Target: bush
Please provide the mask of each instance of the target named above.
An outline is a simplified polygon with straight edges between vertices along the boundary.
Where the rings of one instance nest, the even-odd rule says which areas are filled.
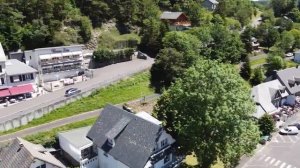
[[[115,52],[111,50],[105,49],[102,49],[98,50],[93,53],[94,57],[93,57],[96,62],[100,63],[104,63],[108,64],[120,62],[130,60],[132,59],[132,55],[134,51],[133,49],[128,49],[120,50]]]
[[[267,114],[264,115],[260,118],[258,122],[260,131],[261,131],[262,135],[270,135],[275,129],[275,122],[272,117],[273,116],[271,116]]]

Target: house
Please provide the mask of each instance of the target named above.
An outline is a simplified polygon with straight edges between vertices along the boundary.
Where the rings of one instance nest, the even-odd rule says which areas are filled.
[[[289,95],[291,95],[300,96],[300,70],[299,66],[295,67],[289,68],[283,70],[277,71],[276,77],[280,82],[281,84],[285,86]]]
[[[296,51],[294,53],[294,61],[298,63],[300,63],[300,50]]]
[[[16,96],[31,97],[31,94],[37,90],[36,80],[37,70],[15,59],[7,60],[4,54],[3,49],[0,42],[0,100],[2,100],[8,97],[16,97]]]
[[[63,154],[73,166],[83,168],[97,168],[98,166],[98,158],[96,153],[94,152],[93,147],[93,142],[89,139],[86,137],[89,130],[90,130],[91,126],[87,126],[89,127],[85,127],[72,130],[64,132],[60,132],[58,135],[59,140],[59,144],[63,152]]]
[[[65,166],[50,153],[41,145],[39,145],[33,144],[21,138],[17,138],[13,140],[13,141],[8,147],[3,149],[0,153],[0,167],[3,168],[65,168]]]
[[[160,19],[168,24],[170,30],[184,30],[191,26],[191,22],[189,21],[187,16],[182,12],[173,12],[165,11],[165,13],[164,11],[160,17]]]
[[[218,1],[214,0],[204,0],[204,2],[202,4],[203,7],[211,11],[213,11],[218,7],[216,6],[220,3]]]
[[[279,82],[280,81],[276,79],[268,82],[262,83],[252,88],[252,92],[251,93],[252,97],[256,104],[256,112],[252,115],[256,118],[260,118],[266,113],[271,115],[277,113],[278,111],[277,107],[278,107],[284,104],[288,96],[289,96],[286,90],[286,87]]]
[[[163,128],[160,121],[157,120],[147,113],[141,112],[136,115],[119,108],[108,104],[101,112],[101,117],[98,118],[96,122],[88,132],[87,137],[93,142],[94,148],[94,153],[97,153],[98,157],[98,168],[105,168],[164,168],[173,167],[181,162],[182,158],[175,155],[175,141]]]
[[[82,72],[83,66],[83,45],[74,45],[70,46],[51,47],[47,48],[40,48],[32,50],[24,51],[25,61],[28,65],[38,70],[39,76],[39,83],[55,81],[66,78],[78,76],[78,73]]]
[[[256,51],[259,50],[259,45],[260,45],[258,41],[255,37],[251,37],[251,42],[252,50]]]

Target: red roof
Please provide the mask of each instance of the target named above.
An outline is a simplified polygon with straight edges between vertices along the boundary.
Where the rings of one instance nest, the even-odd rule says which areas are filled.
[[[17,95],[22,94],[29,93],[33,91],[33,88],[31,84],[27,84],[27,85],[18,86],[9,88],[9,93],[10,91],[11,95]]]
[[[0,90],[0,97],[3,97],[10,96],[10,93],[8,89],[2,89],[4,90]]]

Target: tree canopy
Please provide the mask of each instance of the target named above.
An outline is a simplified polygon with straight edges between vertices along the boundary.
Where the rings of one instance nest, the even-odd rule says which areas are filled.
[[[183,77],[179,79],[162,95],[154,109],[155,113],[159,120],[163,121],[164,125],[167,129],[176,139],[182,150],[187,153],[195,153],[199,162],[199,167],[209,167],[219,159],[227,166],[235,164],[244,153],[249,153],[255,148],[258,141],[259,133],[257,125],[249,118],[254,109],[254,104],[249,95],[250,91],[249,87],[241,77],[233,66],[228,64],[222,64],[215,61],[201,60],[194,66],[187,70]]]

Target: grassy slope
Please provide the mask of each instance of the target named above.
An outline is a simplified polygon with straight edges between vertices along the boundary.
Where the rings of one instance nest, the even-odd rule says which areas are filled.
[[[116,104],[125,102],[139,98],[143,96],[148,95],[154,93],[152,89],[149,88],[149,72],[143,72],[127,79],[119,82],[115,84],[109,86],[105,88],[100,89],[93,94],[85,98],[78,100],[67,105],[59,108],[44,116],[42,118],[36,119],[26,125],[10,130],[0,133],[0,135],[6,134],[18,131],[27,128],[39,125],[74,115],[89,111],[95,110],[104,107],[107,103]]]

